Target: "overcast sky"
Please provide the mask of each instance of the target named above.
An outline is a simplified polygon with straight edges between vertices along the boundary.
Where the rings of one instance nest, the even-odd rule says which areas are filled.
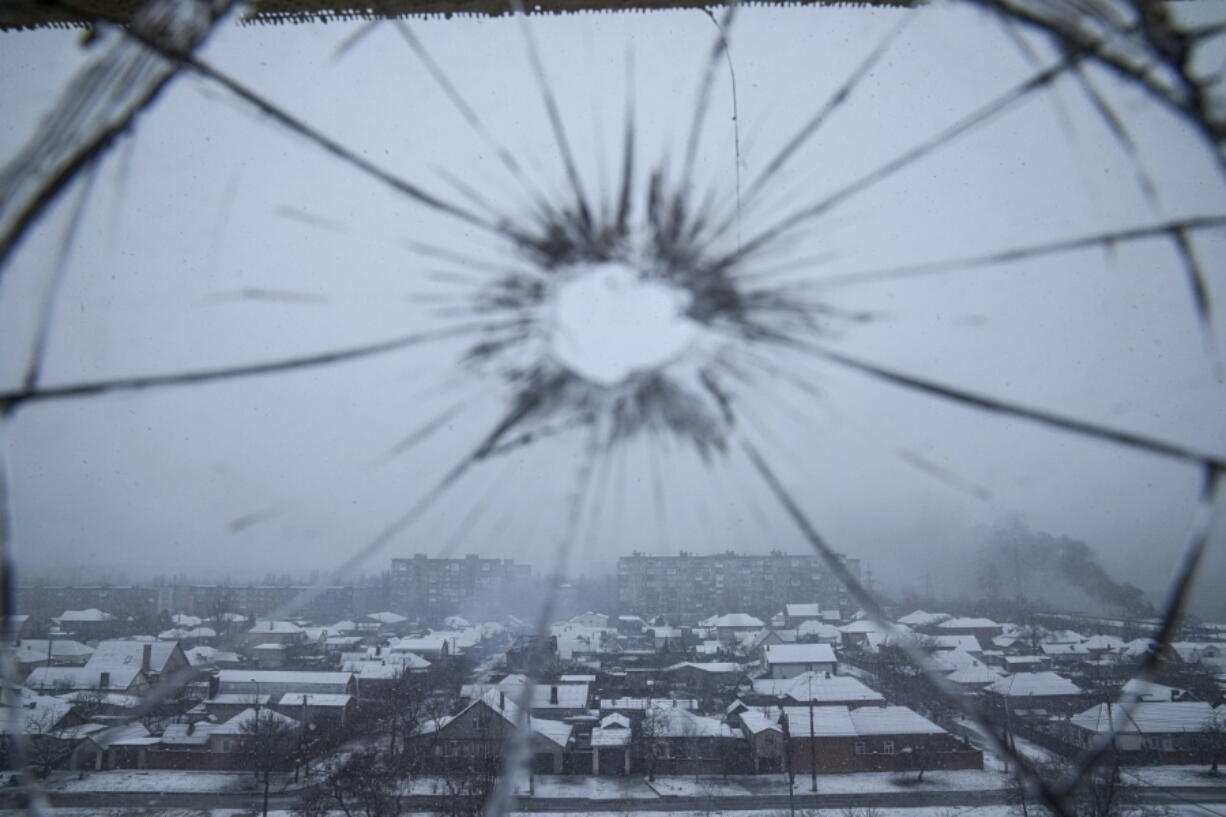
[[[26,405],[4,427],[17,557],[23,570],[121,571],[134,578],[182,572],[215,578],[330,570],[367,545],[474,448],[506,411],[514,393],[498,368],[460,365],[471,336],[326,367],[222,383]],[[495,266],[526,265],[507,243],[423,207],[284,131],[200,79],[180,77],[101,167],[55,304],[45,382],[189,370],[308,354],[452,324],[469,286],[435,273],[475,273],[476,265],[424,256],[406,242],[431,242]],[[752,440],[833,546],[866,562],[881,583],[959,592],[970,554],[993,527],[1010,520],[1089,542],[1118,577],[1158,593],[1169,576],[1194,508],[1200,474],[1188,465],[923,396],[787,352],[735,347],[728,348],[753,381],[731,384],[736,437]],[[903,371],[1114,427],[1226,453],[1226,389],[1208,358],[1178,254],[1167,239],[1152,239],[898,281],[812,290],[822,303],[876,314],[871,323],[830,322],[822,343]],[[797,282],[906,263],[954,258],[1226,209],[1226,188],[1203,143],[1182,123],[1104,73],[1092,77],[1125,120],[1157,197],[1145,197],[1135,166],[1074,83],[1059,83],[807,223],[759,264]],[[693,179],[727,209],[736,201],[738,137],[742,189],[903,17],[911,20],[862,86],[741,218],[743,239],[903,153],[1037,70],[999,24],[968,8],[907,10],[742,8],[730,36],[739,116],[734,124],[728,64],[719,63]],[[222,27],[203,56],[374,162],[468,207],[456,177],[498,212],[525,219],[525,196],[486,142],[460,116],[392,26],[379,26],[338,59],[337,48],[358,25]],[[640,193],[650,164],[682,156],[700,79],[717,29],[701,11],[578,16],[531,20],[586,189],[598,201],[614,195],[628,85],[637,123]],[[601,453],[573,543],[577,571],[632,552],[805,550],[808,546],[736,446],[706,463],[682,441],[643,435]],[[566,528],[568,500],[585,473],[587,438],[581,428],[481,461],[357,569],[383,570],[392,556],[475,552],[549,567]],[[554,201],[568,196],[562,164],[515,20],[415,21],[413,29],[492,133]],[[0,34],[0,156],[12,156],[84,58],[74,32]],[[28,238],[0,281],[0,383],[17,384],[29,353],[37,313],[78,188],[72,189]],[[1194,245],[1220,304],[1226,301],[1222,231],[1198,232]],[[1218,522],[1203,589],[1226,580],[1223,527]],[[388,451],[430,422],[431,433],[397,457]],[[733,228],[712,241],[712,251],[737,245]]]

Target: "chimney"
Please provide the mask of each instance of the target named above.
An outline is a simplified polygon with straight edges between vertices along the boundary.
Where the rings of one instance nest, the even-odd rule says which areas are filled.
[[[211,699],[217,696],[219,689],[219,678],[216,674],[209,677],[208,686],[208,697]]]
[[[499,709],[501,710],[505,709],[505,695],[504,691],[500,690],[499,693]]]
[[[149,673],[151,665],[151,659],[152,645],[148,643],[143,645],[141,671],[146,674]]]
[[[110,672],[104,671],[100,673],[100,680],[99,682],[100,688],[105,689],[109,687],[110,677]]]
[[[549,702],[554,705],[558,704],[558,687],[555,685],[551,685],[550,690],[550,695]]]

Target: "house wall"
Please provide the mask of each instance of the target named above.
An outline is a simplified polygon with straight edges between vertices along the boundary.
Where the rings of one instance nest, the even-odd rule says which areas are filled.
[[[787,679],[796,677],[808,671],[833,674],[836,670],[837,662],[811,662],[809,663],[773,663],[769,665],[771,678],[778,679]]]
[[[879,736],[820,737],[813,739],[793,736],[791,743],[791,765],[794,772],[810,772],[815,761],[817,772],[913,771],[912,757],[902,749],[910,747],[913,751],[924,752],[929,762],[928,769],[983,769],[982,751],[965,748],[962,742],[950,735],[883,735]],[[856,753],[856,743],[864,743],[863,753]],[[887,752],[887,741],[893,741],[894,752]]]

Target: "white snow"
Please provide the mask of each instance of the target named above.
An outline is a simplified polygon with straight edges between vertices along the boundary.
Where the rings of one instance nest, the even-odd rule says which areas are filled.
[[[598,385],[612,386],[625,380],[634,373],[659,368],[683,354],[701,332],[699,325],[685,315],[691,297],[683,290],[658,280],[645,279],[625,263],[607,262],[591,266],[557,288],[554,305],[554,323],[550,339],[551,354],[561,364],[576,374]]]

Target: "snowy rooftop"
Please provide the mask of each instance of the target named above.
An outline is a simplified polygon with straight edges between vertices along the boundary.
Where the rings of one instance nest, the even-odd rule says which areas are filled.
[[[766,646],[765,655],[766,664],[798,664],[833,663],[837,660],[830,645],[823,643],[812,643],[810,644],[774,644]]]
[[[940,734],[946,731],[909,708],[901,706],[885,706],[883,707],[863,707],[850,710],[849,716],[859,735]]]
[[[823,673],[807,672],[790,679],[760,679],[752,681],[755,693],[777,697],[786,695],[796,701],[807,702],[812,694],[813,701],[885,701],[881,694],[870,688],[854,677],[845,675],[832,675],[828,677]]]
[[[223,670],[219,671],[218,679],[221,683],[238,684],[250,683],[269,684],[297,684],[320,685],[336,684],[343,685],[348,683],[353,674],[346,672],[331,672],[276,670]]]
[[[111,621],[115,620],[115,616],[95,608],[89,608],[82,610],[65,610],[59,617],[53,617],[53,620],[59,622],[96,622]]]
[[[987,691],[1007,697],[1074,695],[1081,695],[1084,691],[1071,681],[1055,673],[1056,672],[1017,673],[1004,676],[987,687]]]
[[[764,622],[754,616],[744,613],[731,613],[716,617],[703,622],[707,626],[713,626],[719,628],[743,628],[747,627],[760,628],[764,626]]]
[[[248,631],[253,634],[272,633],[283,634],[293,634],[302,632],[302,628],[290,621],[279,620],[277,621],[259,621]]]
[[[1128,696],[1135,695],[1140,701],[1157,702],[1170,702],[1187,694],[1184,690],[1147,681],[1140,679],[1132,678],[1122,687],[1122,696]]]
[[[897,622],[911,626],[930,626],[939,624],[952,618],[949,614],[936,612],[932,613],[920,609],[899,618]]]
[[[346,707],[354,698],[348,694],[324,693],[286,692],[281,695],[278,701],[278,706],[290,706],[301,707],[304,703],[309,707]]]
[[[167,745],[202,746],[207,743],[208,737],[217,726],[204,720],[193,724],[175,723],[168,724],[163,731],[161,742]]]
[[[387,625],[392,625],[408,621],[408,617],[389,611],[382,611],[384,612],[371,613],[367,615],[368,618],[373,619]]]
[[[800,617],[820,618],[822,610],[819,604],[802,603],[785,604],[785,611],[787,616],[795,618]]]
[[[781,728],[777,720],[759,711],[753,710],[746,710],[740,714],[740,718],[746,729],[752,734],[757,734],[763,731],[770,730],[781,731]]]
[[[1076,715],[1071,720],[1074,725],[1095,732],[1109,733],[1113,724],[1117,733],[1165,734],[1203,731],[1207,722],[1214,713],[1214,709],[1206,702],[1139,702],[1129,710],[1121,705],[1100,704]]]
[[[256,708],[247,708],[223,723],[218,725],[212,730],[212,734],[229,735],[243,734],[254,728],[254,721],[257,716]],[[258,711],[261,727],[265,722],[276,722],[297,729],[299,725],[299,721],[268,708],[263,708]]]
[[[599,708],[603,711],[613,710],[632,711],[639,711],[658,706],[674,706],[685,709],[697,709],[698,703],[696,699],[644,698],[636,698],[624,697],[611,699],[601,699]]]
[[[653,737],[736,737],[737,733],[719,719],[698,715],[679,706],[657,705],[648,710],[646,718],[650,719]]]
[[[796,631],[799,637],[813,636],[820,638],[837,638],[840,633],[839,627],[825,622],[810,620],[800,622]]]
[[[665,668],[663,672],[670,672],[685,668],[692,668],[701,671],[714,674],[737,673],[744,671],[743,665],[735,662],[708,662],[704,663],[688,662],[682,662]]]
[[[106,672],[109,676],[106,688],[125,689],[131,685],[140,671],[140,665],[128,667],[98,670],[85,667],[38,667],[26,679],[26,685],[38,689],[53,689],[62,688],[67,690],[88,689],[102,689],[102,673]]]
[[[978,629],[997,628],[1001,626],[991,619],[983,618],[961,617],[963,618],[952,618],[942,622],[938,626],[939,629],[973,628]]]
[[[53,658],[64,659],[76,658],[83,660],[93,653],[93,648],[74,640],[68,639],[21,639],[13,648],[15,659],[20,663],[32,663],[46,661],[49,648]]]
[[[99,671],[111,671],[131,667],[141,668],[145,649],[148,648],[150,655],[150,671],[161,672],[177,647],[177,642],[152,642],[121,640],[107,640],[99,643],[86,665],[87,669]]]

